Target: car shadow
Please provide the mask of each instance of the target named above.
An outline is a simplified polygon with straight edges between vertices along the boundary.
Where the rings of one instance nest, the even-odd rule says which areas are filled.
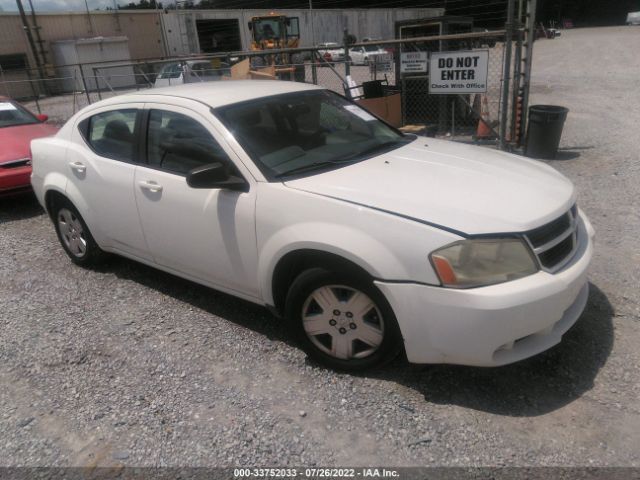
[[[581,151],[587,150],[591,150],[595,148],[595,146],[588,145],[586,146],[576,146],[564,147],[558,148],[556,155],[554,159],[550,160],[551,162],[556,161],[566,161],[578,159],[581,155]]]
[[[22,220],[38,216],[44,214],[44,210],[39,204],[32,191],[13,196],[0,198],[0,224],[15,221]]]
[[[275,317],[264,307],[228,294],[207,287],[122,257],[110,256],[108,262],[94,270],[113,273],[119,278],[133,281],[216,316],[253,330],[265,336],[271,340],[283,341],[294,346],[293,341],[288,337],[281,321]]]
[[[580,157],[581,156],[580,152],[576,151],[566,150],[558,150],[555,157],[552,161],[563,161],[574,160]]]
[[[591,284],[587,307],[579,320],[563,337],[562,342],[546,352],[518,363],[496,368],[481,368],[450,365],[435,365],[411,368],[404,371],[397,362],[372,376],[399,383],[420,393],[429,402],[446,405],[454,405],[504,416],[523,417],[539,416],[556,410],[574,401],[592,388],[597,374],[606,362],[612,350],[614,341],[613,324],[614,311],[605,294],[596,286]]]
[[[578,322],[565,334],[561,343],[548,351],[529,359],[511,365],[495,368],[484,368],[449,365],[433,365],[423,366],[411,365],[401,358],[380,369],[356,375],[366,378],[379,379],[396,383],[420,393],[428,403],[455,405],[504,416],[527,417],[542,415],[558,409],[574,401],[593,387],[594,379],[607,360],[613,347],[613,309],[606,296],[597,286],[591,284],[587,307]],[[266,308],[194,283],[120,257],[114,257],[104,269],[122,278],[133,281],[261,334],[273,341],[281,341],[298,349],[283,321],[271,315]]]

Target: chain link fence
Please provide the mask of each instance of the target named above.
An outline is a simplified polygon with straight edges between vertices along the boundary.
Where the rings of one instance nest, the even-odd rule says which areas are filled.
[[[316,84],[351,97],[382,117],[380,110],[375,108],[375,98],[391,97],[398,110],[395,120],[390,122],[414,132],[465,141],[477,141],[499,144],[501,135],[503,141],[510,142],[521,116],[515,107],[517,103],[517,61],[511,60],[505,69],[507,47],[505,31],[466,34],[361,43],[330,49],[315,48],[257,52],[241,52],[132,62],[128,61],[61,66],[43,76],[34,70],[0,73],[0,93],[21,100],[34,111],[47,114],[53,122],[62,123],[84,106],[99,100],[127,92],[186,83],[220,81],[233,76],[233,71],[244,60],[248,60],[248,68],[242,75],[248,78],[272,78]],[[486,91],[481,93],[435,94],[429,90],[433,79],[428,67],[431,55],[443,51],[488,52]],[[402,60],[408,53],[421,53],[426,63],[419,71],[404,68]],[[522,49],[522,43],[517,40],[512,43],[512,50]],[[506,72],[510,80],[504,82]]]

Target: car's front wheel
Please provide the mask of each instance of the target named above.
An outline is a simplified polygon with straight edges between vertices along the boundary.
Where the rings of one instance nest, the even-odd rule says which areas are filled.
[[[286,316],[303,348],[311,358],[334,369],[357,371],[384,364],[394,358],[401,349],[401,335],[393,312],[387,301],[371,281],[356,275],[329,271],[321,268],[314,268],[301,273],[293,283],[287,296],[286,309]]]
[[[74,263],[84,266],[95,265],[104,259],[105,254],[99,247],[93,238],[86,224],[73,204],[69,201],[65,199],[58,199],[54,204],[53,218],[57,235],[60,242],[64,250]]]

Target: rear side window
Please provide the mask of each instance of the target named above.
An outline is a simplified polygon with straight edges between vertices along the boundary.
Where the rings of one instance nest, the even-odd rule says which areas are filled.
[[[94,151],[101,156],[113,159],[130,162],[134,161],[136,148],[135,143],[135,128],[138,109],[122,109],[96,114],[89,119],[86,139]]]
[[[190,117],[179,113],[160,110],[151,110],[149,116],[147,143],[148,166],[177,174],[186,175],[191,169],[208,164],[219,162],[227,164],[232,163],[222,148],[202,124]]]

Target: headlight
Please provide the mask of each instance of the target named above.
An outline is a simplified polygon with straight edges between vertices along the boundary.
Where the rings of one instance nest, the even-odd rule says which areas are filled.
[[[458,288],[467,288],[491,285],[521,278],[532,274],[538,271],[538,266],[530,250],[521,239],[479,239],[460,241],[433,252],[430,256],[431,261],[441,282],[444,286]]]

